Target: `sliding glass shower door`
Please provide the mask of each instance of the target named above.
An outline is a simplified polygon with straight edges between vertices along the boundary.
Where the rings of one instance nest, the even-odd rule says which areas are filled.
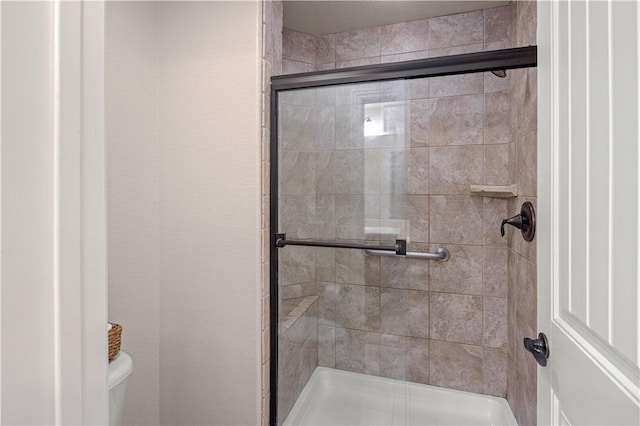
[[[317,366],[352,372],[425,383],[428,378],[428,261],[395,256],[397,250],[408,250],[401,245],[408,240],[410,252],[428,252],[428,126],[419,120],[410,121],[411,116],[426,115],[427,103],[416,100],[429,82],[425,79],[408,82],[401,80],[378,83],[352,84],[281,92],[279,98],[278,145],[278,228],[283,248],[279,250],[278,279],[279,292],[278,410],[280,422],[284,421]],[[405,407],[395,407],[396,415],[403,415]],[[350,419],[337,417],[336,421],[348,424]],[[331,415],[344,416],[339,409]],[[393,403],[394,399],[387,399],[380,403]],[[308,243],[325,247],[297,245]]]

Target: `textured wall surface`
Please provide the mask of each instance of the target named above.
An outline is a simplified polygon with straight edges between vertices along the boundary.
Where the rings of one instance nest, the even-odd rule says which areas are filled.
[[[486,73],[388,83],[320,89],[283,98],[280,114],[283,125],[281,136],[281,231],[298,238],[331,238],[367,241],[389,238],[364,232],[365,218],[409,219],[411,250],[428,251],[441,244],[450,250],[452,257],[447,263],[365,256],[360,252],[341,249],[283,249],[282,296],[303,297],[316,291],[319,298],[318,365],[501,396],[507,394],[507,267],[508,255],[507,240],[499,236],[500,221],[508,215],[508,200],[470,196],[470,184],[509,185],[515,180],[513,152],[515,135],[509,91],[512,74],[503,80]],[[286,30],[283,34],[283,72],[312,71],[511,47],[511,6],[317,37]],[[363,137],[364,103],[400,101],[401,116],[395,141]]]
[[[256,424],[260,422],[261,327],[260,172],[261,4],[256,2],[158,2],[160,153],[160,320],[162,325],[160,340],[160,413],[162,424]]]
[[[536,239],[528,244],[517,230],[509,230],[508,294],[509,304],[509,347],[508,400],[520,425],[536,425],[537,365],[533,357],[523,348],[522,338],[537,336],[536,314],[537,308]],[[536,206],[537,188],[537,76],[536,68],[513,71],[511,79],[511,96],[515,138],[511,150],[515,165],[515,173],[519,191],[519,197],[509,202],[509,211],[511,215],[519,212],[521,204],[528,200]],[[515,46],[536,45],[536,3],[532,1],[523,1],[512,4],[512,24],[515,29]]]
[[[159,344],[160,334],[159,291],[159,197],[158,92],[156,5],[152,2],[107,2],[106,10],[106,100],[108,271],[109,299],[109,320],[124,325],[122,349],[133,357],[134,369],[129,381],[123,416],[123,424],[159,425]]]
[[[260,103],[262,64],[261,3],[251,2],[180,2],[128,3],[108,4],[116,12],[107,21],[108,57],[108,110],[110,295],[111,319],[122,322],[125,330],[123,350],[132,352],[134,368],[124,420],[131,424],[256,424],[260,422],[261,335],[260,154]]]

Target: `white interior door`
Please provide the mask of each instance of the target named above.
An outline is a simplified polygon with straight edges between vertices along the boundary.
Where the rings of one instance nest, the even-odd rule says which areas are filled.
[[[540,424],[640,424],[640,401],[639,297],[640,229],[639,68],[639,4],[634,1],[552,1],[538,3],[539,81],[539,152],[538,315],[539,329],[549,336],[550,352],[548,367],[538,369],[538,420]]]

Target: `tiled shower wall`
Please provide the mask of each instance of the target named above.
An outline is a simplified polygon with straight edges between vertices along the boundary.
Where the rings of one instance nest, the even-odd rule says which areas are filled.
[[[406,86],[409,135],[401,164],[406,179],[397,198],[403,202],[397,207],[411,221],[411,250],[426,251],[441,245],[451,250],[451,259],[446,263],[367,256],[356,250],[309,249],[305,254],[297,247],[282,251],[284,271],[295,278],[286,282],[309,285],[296,287],[296,297],[319,295],[318,365],[502,396],[507,394],[507,270],[508,254],[507,241],[499,236],[500,221],[510,213],[507,200],[470,196],[469,184],[509,185],[514,179],[515,131],[509,95],[511,75],[503,80],[489,73],[409,81]],[[296,135],[321,139],[325,145],[321,152],[295,153],[279,167],[285,175],[288,162],[300,188],[307,185],[312,192],[294,189],[297,200],[281,200],[282,218],[297,223],[281,230],[301,238],[320,237],[356,240],[368,238],[352,230],[363,229],[362,216],[365,196],[362,163],[366,151],[341,136],[348,127],[350,109],[341,104],[340,89],[317,90],[310,110],[292,108],[289,117],[311,132]],[[283,36],[283,72],[289,73],[405,60],[510,47],[512,6],[317,37],[285,30]],[[319,116],[326,127],[321,129],[311,123]],[[316,193],[319,184],[326,189]],[[344,190],[351,182],[355,188]]]
[[[537,365],[532,356],[523,348],[522,338],[537,336],[536,323],[536,240],[526,243],[517,230],[510,230],[508,237],[508,269],[509,337],[508,400],[519,424],[523,426],[536,424],[536,374]],[[509,215],[519,213],[521,204],[528,200],[536,206],[537,194],[537,72],[535,68],[511,71],[511,104],[514,126],[514,140],[512,151],[515,161],[515,174],[519,196],[509,202]],[[532,1],[518,1],[513,4],[512,25],[515,29],[515,46],[536,45],[536,3]]]

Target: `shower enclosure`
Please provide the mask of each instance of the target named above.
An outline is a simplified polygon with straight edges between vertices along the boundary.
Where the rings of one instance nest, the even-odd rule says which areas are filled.
[[[411,406],[429,397],[418,383],[496,395],[487,376],[497,374],[489,361],[495,348],[505,346],[491,326],[497,320],[485,314],[501,310],[481,308],[495,302],[491,289],[465,275],[466,264],[491,256],[490,240],[501,237],[488,212],[495,208],[490,199],[470,195],[470,184],[494,184],[485,171],[486,156],[506,154],[491,147],[503,135],[486,131],[484,121],[494,119],[491,102],[482,95],[465,95],[465,85],[501,78],[505,70],[536,66],[536,47],[526,47],[272,78],[271,107],[271,340],[271,425],[283,424],[297,401],[309,405],[310,377],[325,374],[338,379],[315,386],[333,386],[332,418],[324,416],[322,422],[340,424],[408,424],[417,420]],[[458,372],[440,368],[433,360],[450,357]],[[480,367],[467,370],[464,359],[480,359]],[[352,404],[371,404],[369,412]],[[351,398],[361,390],[372,395]],[[306,409],[296,407],[296,417]],[[507,211],[496,211],[494,219]],[[367,376],[381,378],[368,382]]]

